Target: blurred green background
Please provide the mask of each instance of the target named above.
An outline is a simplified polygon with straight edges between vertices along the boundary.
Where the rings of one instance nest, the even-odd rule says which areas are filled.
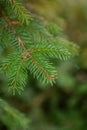
[[[51,21],[51,23],[55,23],[64,31],[60,35],[65,38],[76,43],[80,46],[80,52],[79,56],[67,61],[63,62],[58,61],[54,61],[58,69],[59,78],[58,79],[53,87],[47,86],[43,86],[36,81],[32,76],[30,81],[30,78],[24,91],[20,96],[18,95],[14,96],[8,93],[8,90],[5,77],[4,78],[1,74],[0,77],[0,97],[2,97],[16,108],[22,112],[29,118],[30,122],[28,130],[87,130],[87,0],[34,0],[22,0],[24,6],[32,13],[39,16],[40,20],[44,22],[48,21],[48,25]],[[1,120],[0,125],[0,130],[9,130],[9,129]],[[15,130],[20,130],[16,128],[15,128]]]

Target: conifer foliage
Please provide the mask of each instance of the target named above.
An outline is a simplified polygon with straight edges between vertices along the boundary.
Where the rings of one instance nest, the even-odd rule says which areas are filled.
[[[19,94],[22,91],[26,83],[28,76],[29,78],[28,72],[29,72],[38,80],[42,83],[46,83],[46,84],[50,83],[52,85],[55,81],[55,80],[58,76],[57,70],[56,69],[50,59],[52,58],[62,60],[66,60],[72,56],[77,55],[78,53],[78,46],[75,44],[64,39],[60,37],[59,36],[59,31],[60,31],[59,27],[56,26],[58,25],[48,23],[47,25],[43,24],[37,20],[33,17],[33,14],[30,14],[18,0],[0,0],[0,48],[1,52],[0,61],[1,62],[0,69],[2,73],[6,74],[6,75],[8,79],[8,84],[9,90],[13,90],[14,95],[16,90]],[[9,54],[3,55],[3,52],[8,52],[8,47],[9,49]]]
[[[4,100],[0,98],[0,121],[2,121],[8,128],[9,126],[9,129],[13,130],[13,126],[15,129],[15,127],[19,128],[23,129],[21,128],[26,129],[28,127],[29,123],[29,119],[26,117],[25,116],[25,115],[14,108],[10,105]]]

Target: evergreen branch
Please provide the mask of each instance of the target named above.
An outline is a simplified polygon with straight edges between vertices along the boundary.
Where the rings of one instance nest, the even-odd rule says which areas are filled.
[[[52,58],[57,58],[63,60],[65,60],[73,56],[78,54],[78,46],[67,40],[61,38],[56,36],[59,34],[59,29],[56,24],[51,24],[47,26],[48,30],[42,25],[39,24],[34,21],[30,21],[29,13],[26,10],[17,0],[12,0],[4,1],[6,0],[1,0],[0,3],[1,20],[0,23],[0,47],[4,48],[9,47],[13,47],[12,52],[11,51],[9,56],[8,54],[1,62],[2,70],[3,68],[6,73],[8,78],[8,85],[10,90],[13,90],[13,94],[16,91],[21,92],[26,83],[27,75],[26,68],[28,67],[29,70],[33,75],[36,78],[42,83],[48,83],[52,84],[54,83],[57,76],[57,73],[53,64],[48,61],[49,57]]]
[[[16,20],[23,24],[28,25],[29,25],[30,19],[31,21],[31,16],[27,9],[25,9],[21,3],[17,0],[2,0],[0,1],[1,5],[9,16],[9,17],[13,19],[13,18],[16,19],[18,19]],[[17,22],[13,22],[13,24],[17,24]],[[12,14],[13,14],[15,15],[11,17]],[[8,13],[8,9],[9,7],[9,11]]]
[[[48,23],[46,26],[46,27],[51,34],[53,34],[53,36],[58,36],[62,31],[63,30],[54,23]]]
[[[6,48],[10,47],[8,48],[10,49],[9,53],[13,52],[11,51],[16,51],[18,47],[18,42],[16,37],[12,31],[10,29],[3,28],[0,30],[1,32],[0,33],[1,37],[0,35],[0,42],[1,40],[0,45],[3,49],[3,51],[7,49]]]
[[[27,128],[29,123],[29,119],[25,117],[25,115],[20,112],[8,104],[7,102],[0,98],[0,120],[4,122],[4,124],[5,124],[12,129],[13,127],[17,127],[26,129]]]
[[[2,14],[4,18],[8,25],[9,25],[9,20],[6,14],[2,8],[0,6],[0,11]]]
[[[14,90],[17,86],[17,82],[20,71],[22,66],[26,59],[27,58],[23,58],[20,63],[17,69],[17,72],[15,77],[14,84],[13,83]]]
[[[8,78],[8,86],[10,91],[13,90],[13,93],[14,95],[16,90],[20,95],[21,90],[22,91],[23,91],[23,87],[25,86],[27,78],[26,65],[26,57],[22,57],[24,56],[22,55],[18,53],[19,54],[13,54],[13,55],[8,57],[6,61],[3,62],[3,70],[5,71]],[[15,61],[14,59],[15,57]]]
[[[28,68],[30,71],[34,76],[36,78],[42,83],[45,84],[46,83],[50,83],[52,85],[55,81],[55,79],[57,75],[57,73],[54,67],[53,67],[52,63],[49,63],[49,61],[45,59],[45,58],[41,56],[39,58],[37,55],[33,55],[31,56],[30,54],[27,64],[28,64]]]
[[[66,60],[66,59],[70,58],[71,54],[71,53],[68,52],[67,49],[63,48],[58,48],[58,45],[56,48],[54,45],[47,43],[49,44],[44,43],[46,44],[36,44],[35,46],[31,46],[31,52],[39,55],[40,54],[44,55],[42,56],[47,56],[53,58],[58,58],[62,60]]]
[[[17,54],[19,55],[15,55],[13,56],[12,54],[12,58],[10,55],[4,62],[3,60],[3,69],[4,71],[8,70],[8,69],[13,62],[17,60],[21,57],[21,54]],[[15,56],[16,56],[16,57],[15,58]]]
[[[29,48],[30,48],[30,45],[35,44],[35,45],[39,43],[41,44],[43,41],[44,44],[48,42],[48,38],[51,38],[51,35],[44,30],[43,31],[43,27],[42,29],[41,26],[37,24],[35,24],[32,22],[31,21],[28,27],[27,25],[27,27],[22,25],[18,26],[15,26],[15,29],[18,34],[20,34],[20,36],[22,40],[25,44],[26,47]]]
[[[29,12],[23,7],[21,3],[20,3],[16,0],[12,0],[12,9],[13,9],[15,14],[18,18],[18,20],[21,21],[19,22],[24,24],[24,22],[27,26],[30,22],[30,18],[31,20]]]
[[[60,49],[62,47],[67,49],[68,51],[69,52],[73,55],[71,56],[78,55],[79,50],[79,46],[75,44],[74,43],[60,37],[55,37],[57,38],[53,38],[49,40],[56,45],[60,46]]]
[[[14,21],[10,21],[8,17],[5,13],[4,10],[1,9],[2,15],[3,13],[4,18],[8,25],[11,29],[15,36],[17,37],[19,46],[21,46],[23,50],[27,50],[26,49],[23,42],[20,37],[19,34],[18,35],[15,29],[12,25],[14,25],[15,22]],[[18,22],[17,23],[18,25]]]

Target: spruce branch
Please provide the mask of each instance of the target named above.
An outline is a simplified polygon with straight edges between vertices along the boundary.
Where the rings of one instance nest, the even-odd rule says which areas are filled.
[[[32,53],[38,54],[39,55],[40,54],[46,57],[47,56],[48,57],[55,58],[63,60],[69,59],[67,58],[71,57],[72,54],[65,48],[61,48],[58,46],[53,46],[50,42],[49,44],[45,44],[41,43],[43,44],[38,44],[35,46],[31,46],[31,49]]]
[[[14,108],[10,105],[4,100],[0,98],[0,120],[4,122],[4,124],[8,126],[10,130],[11,129],[12,129],[16,127],[21,128],[27,129],[25,128],[27,128],[29,123],[29,119],[25,117],[25,115]]]
[[[20,94],[21,91],[23,91],[23,87],[25,86],[27,78],[26,62],[26,57],[24,57],[20,54],[19,53],[17,54],[18,53],[14,54],[8,57],[7,60],[4,60],[3,65],[3,70],[6,71],[6,74],[8,78],[8,83],[9,91],[13,91],[13,93],[14,95],[16,91]]]
[[[42,83],[45,84],[46,83],[50,83],[52,85],[54,82],[55,84],[55,79],[57,76],[57,72],[53,66],[53,64],[49,62],[46,58],[42,57],[43,56],[38,57],[38,55],[34,54],[36,55],[29,56],[28,63],[28,67],[30,71],[34,76],[36,78]]]
[[[78,54],[78,46],[75,44],[58,36],[59,30],[59,28],[54,24],[53,23],[48,26],[48,30],[42,25],[38,23],[34,20],[30,20],[30,18],[29,14],[25,8],[23,7],[21,3],[16,0],[12,0],[4,1],[6,0],[1,0],[0,3],[1,20],[0,21],[0,45],[3,49],[3,50],[7,47],[13,47],[13,51],[6,55],[1,62],[1,70],[3,70],[3,73],[6,73],[8,80],[8,84],[10,92],[12,90],[15,95],[15,91],[17,91],[20,95],[20,92],[24,90],[22,89],[25,87],[28,76],[27,72],[27,68],[33,76],[42,83],[45,84],[51,84],[55,83],[55,79],[59,76],[56,69],[53,64],[53,63],[50,62],[49,58],[54,58],[61,60],[66,60],[73,56]],[[3,34],[4,35],[6,36],[4,38]]]
[[[30,22],[30,18],[31,20],[29,12],[23,7],[21,3],[20,3],[16,0],[12,0],[12,9],[13,9],[15,14],[18,18],[19,21],[24,24],[24,22],[27,26]]]

